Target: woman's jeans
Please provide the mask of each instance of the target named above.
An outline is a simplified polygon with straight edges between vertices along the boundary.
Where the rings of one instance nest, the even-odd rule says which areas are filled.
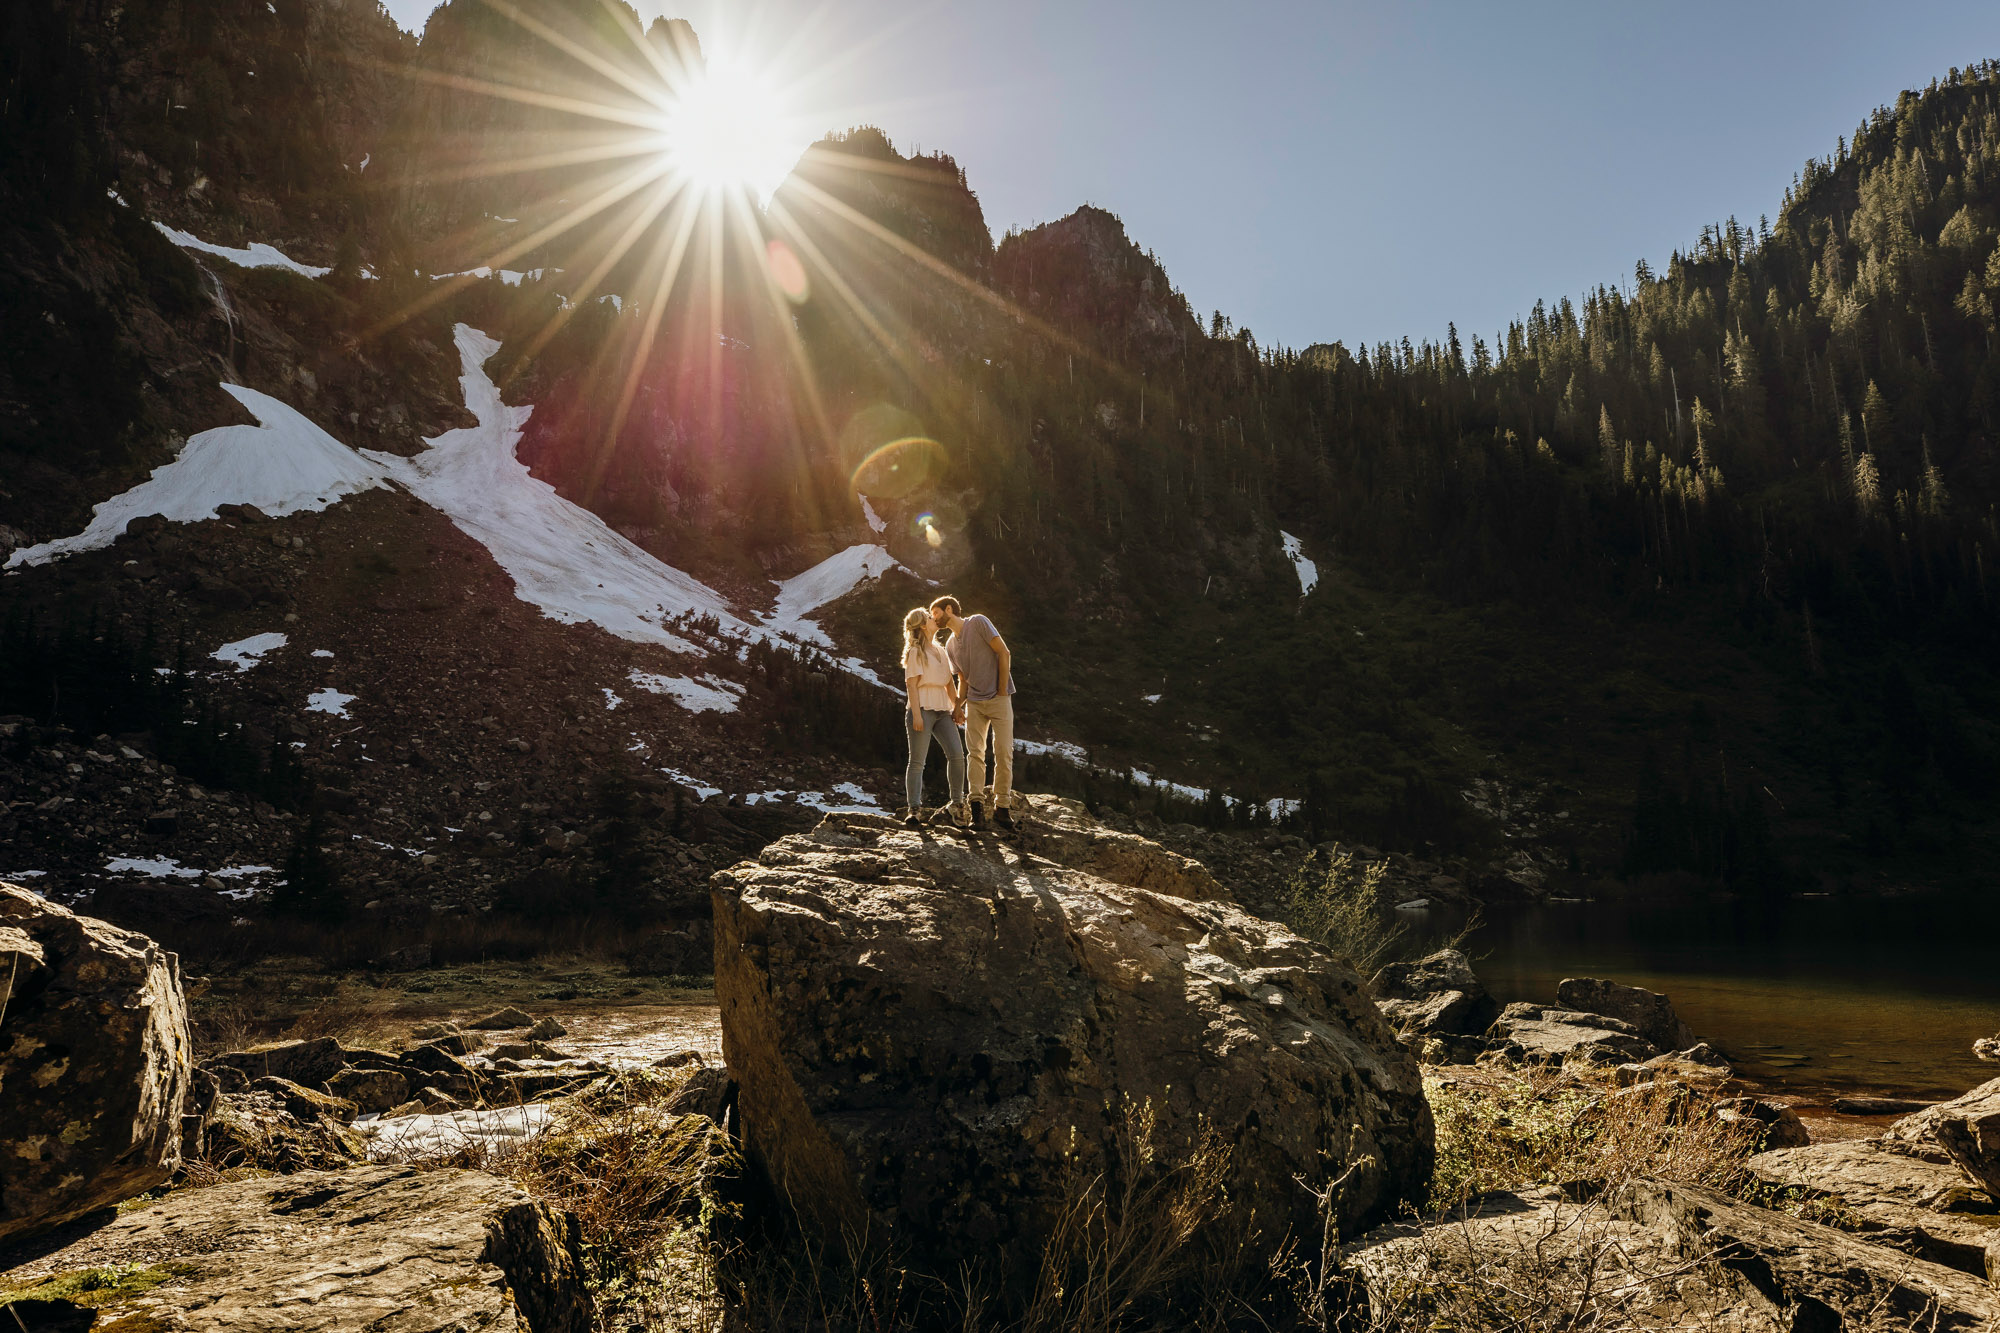
[[[910,713],[907,707],[904,711],[909,756],[905,774],[906,792],[909,807],[914,810],[923,809],[923,771],[933,737],[946,755],[948,780],[953,806],[962,803],[966,797],[967,767],[963,739],[949,712],[928,710],[923,711],[924,728],[920,732],[910,726]]]

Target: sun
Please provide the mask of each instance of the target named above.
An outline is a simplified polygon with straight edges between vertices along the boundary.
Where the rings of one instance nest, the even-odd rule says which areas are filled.
[[[789,174],[807,143],[795,127],[781,91],[755,68],[735,62],[712,61],[676,90],[661,115],[660,136],[662,164],[670,177],[700,192],[744,190],[764,204]]]

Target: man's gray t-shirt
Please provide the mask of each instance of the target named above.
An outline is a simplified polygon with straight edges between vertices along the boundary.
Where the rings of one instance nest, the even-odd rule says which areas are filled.
[[[949,655],[954,668],[963,679],[966,697],[974,701],[990,701],[998,695],[999,658],[991,646],[991,640],[1001,636],[992,622],[981,613],[964,617],[961,629],[949,641]],[[1007,688],[1010,696],[1016,692],[1011,670]]]

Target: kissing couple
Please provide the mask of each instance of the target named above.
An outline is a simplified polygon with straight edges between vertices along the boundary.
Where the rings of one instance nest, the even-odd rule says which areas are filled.
[[[1017,826],[1011,809],[1014,729],[1011,652],[993,622],[983,614],[964,615],[956,597],[942,595],[925,608],[910,609],[903,620],[903,663],[907,689],[905,717],[907,746],[905,823],[914,827],[924,823],[923,770],[934,738],[945,754],[951,801],[944,809],[953,824],[981,831],[990,823],[1010,832]],[[968,750],[981,790],[969,800],[967,774]],[[989,744],[993,760],[991,783],[986,782]]]

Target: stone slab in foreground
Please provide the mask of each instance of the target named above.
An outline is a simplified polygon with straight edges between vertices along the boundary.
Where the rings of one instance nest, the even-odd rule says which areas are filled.
[[[191,1047],[176,957],[146,937],[70,911],[18,886],[0,882],[0,1164],[0,1243],[18,1240],[142,1193],[168,1179],[179,1163],[182,1109],[191,1077]]]
[[[1288,1231],[1316,1246],[1320,1227],[1310,1191],[1356,1164],[1342,1194],[1342,1221],[1352,1230],[1423,1190],[1433,1154],[1432,1123],[1415,1061],[1396,1041],[1356,974],[1316,946],[1225,901],[1195,902],[1066,868],[995,839],[904,827],[879,816],[836,815],[715,877],[716,973],[726,1061],[740,1083],[738,1111],[747,1153],[807,1223],[831,1241],[864,1233],[942,1274],[969,1263],[1031,1277],[1062,1188],[1066,1153],[1085,1173],[1119,1170],[1118,1132],[1149,1106],[1165,1156],[1184,1152],[1211,1127],[1232,1149],[1227,1197],[1255,1210],[1266,1246]]]
[[[99,1325],[208,1333],[222,1330],[297,1333],[447,1333],[475,1329],[525,1333],[590,1333],[593,1306],[584,1288],[576,1224],[494,1176],[463,1170],[430,1171],[379,1166],[236,1181],[178,1193],[115,1220],[62,1250],[8,1273],[9,1282],[23,1282],[83,1269],[136,1265],[164,1269],[162,1284],[98,1314]]]

